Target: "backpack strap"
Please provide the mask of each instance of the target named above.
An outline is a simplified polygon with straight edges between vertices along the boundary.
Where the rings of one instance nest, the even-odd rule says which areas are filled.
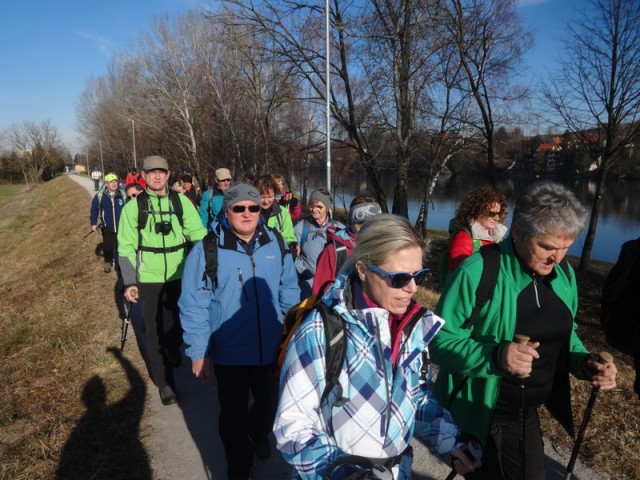
[[[188,247],[188,242],[184,242],[176,246],[164,248],[158,247],[151,247],[143,245],[142,240],[142,232],[146,227],[149,215],[149,196],[145,189],[136,196],[138,211],[138,250],[155,253],[171,253]],[[171,208],[176,215],[182,229],[184,228],[183,217],[183,208],[179,193],[169,189],[168,196]]]
[[[336,313],[321,301],[317,306],[317,308],[322,317],[325,332],[326,344],[325,362],[326,366],[326,384],[320,400],[320,405],[324,402],[333,388],[339,381],[339,377],[346,354],[346,340],[344,324],[342,320]]]
[[[479,284],[476,290],[476,301],[470,317],[463,323],[462,328],[468,329],[474,325],[482,308],[492,296],[494,290],[496,285],[500,266],[500,250],[498,244],[493,243],[481,247],[479,251],[483,259],[483,268]]]
[[[346,245],[338,242],[334,239],[332,241],[334,245],[335,255],[336,255],[335,262],[336,267],[335,272],[336,276],[345,262],[347,258],[347,249]]]
[[[463,323],[462,328],[467,329],[471,328],[476,322],[482,308],[492,296],[496,285],[500,266],[500,252],[499,245],[494,243],[486,245],[480,248],[479,252],[483,260],[483,267],[480,280],[476,292],[476,300],[470,317]],[[469,379],[468,374],[455,386],[450,395],[446,407],[449,410],[453,401]]]
[[[205,260],[205,270],[203,274],[203,282],[206,282],[206,276],[208,276],[211,281],[213,289],[215,288],[217,281],[218,253],[217,236],[210,230],[202,240]]]
[[[310,228],[310,224],[306,218],[303,221],[303,228],[299,244],[300,248],[304,244],[309,234]]]

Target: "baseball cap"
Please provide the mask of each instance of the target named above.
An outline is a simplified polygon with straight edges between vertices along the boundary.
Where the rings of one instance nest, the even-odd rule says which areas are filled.
[[[232,179],[232,176],[230,170],[226,168],[220,168],[215,171],[216,178],[219,180],[223,180]]]
[[[104,180],[106,182],[117,181],[118,179],[117,175],[114,173],[107,173],[109,174],[105,175]]]
[[[143,164],[143,170],[148,171],[156,169],[161,169],[167,171],[169,171],[168,163],[167,160],[160,156],[149,156],[144,159]]]

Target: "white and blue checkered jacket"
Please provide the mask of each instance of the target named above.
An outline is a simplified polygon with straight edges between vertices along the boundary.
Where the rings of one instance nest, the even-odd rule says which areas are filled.
[[[429,310],[409,333],[402,331],[396,369],[392,365],[392,346],[387,311],[381,308],[352,309],[350,300],[345,302],[345,283],[349,283],[346,274],[341,274],[323,299],[344,321],[347,339],[346,356],[337,385],[321,406],[320,399],[325,386],[325,337],[322,319],[317,310],[306,317],[289,344],[280,379],[280,398],[274,426],[277,446],[287,462],[295,468],[291,478],[323,479],[329,464],[346,454],[363,456],[372,459],[386,459],[403,454],[414,435],[425,442],[433,452],[442,456],[447,463],[451,461],[450,452],[464,445],[456,439],[460,432],[447,411],[437,403],[426,382],[420,380],[422,353],[444,322]],[[411,456],[406,454],[399,465],[394,468],[394,478],[399,480],[411,478]],[[348,286],[346,297],[352,295]]]

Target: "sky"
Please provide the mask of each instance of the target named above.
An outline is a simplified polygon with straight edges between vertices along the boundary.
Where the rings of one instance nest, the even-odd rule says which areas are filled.
[[[111,59],[126,49],[141,31],[150,29],[154,18],[165,14],[176,16],[202,4],[202,0],[106,0],[89,2],[85,0],[12,0],[4,2],[0,12],[0,130],[26,121],[38,124],[48,120],[52,122],[73,154],[79,152],[82,140],[75,131],[76,126],[75,111],[81,95],[89,80],[104,74]],[[569,20],[583,5],[583,0],[518,0],[518,9],[528,27],[534,31],[536,45],[526,56],[527,76],[532,79],[552,66],[562,45],[560,37],[565,20]]]

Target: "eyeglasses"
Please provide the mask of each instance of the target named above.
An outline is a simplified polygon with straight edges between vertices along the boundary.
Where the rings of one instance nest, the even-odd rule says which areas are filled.
[[[243,213],[248,209],[250,213],[255,213],[259,212],[261,207],[258,205],[252,205],[248,206],[242,205],[236,205],[232,207],[231,206],[231,211],[238,214]]]
[[[423,283],[430,269],[426,268],[420,270],[414,273],[399,272],[393,273],[389,273],[378,267],[372,264],[367,264],[366,267],[370,270],[380,275],[389,280],[388,285],[392,288],[398,289],[403,288],[409,284],[413,278],[417,286]]]
[[[491,218],[496,217],[500,217],[502,213],[501,209],[500,211],[494,212],[496,211],[485,211],[484,214],[487,217]]]
[[[315,204],[317,205],[310,205],[309,208],[311,210],[318,209],[316,210],[321,210],[325,209],[325,206],[320,204],[321,205]]]

